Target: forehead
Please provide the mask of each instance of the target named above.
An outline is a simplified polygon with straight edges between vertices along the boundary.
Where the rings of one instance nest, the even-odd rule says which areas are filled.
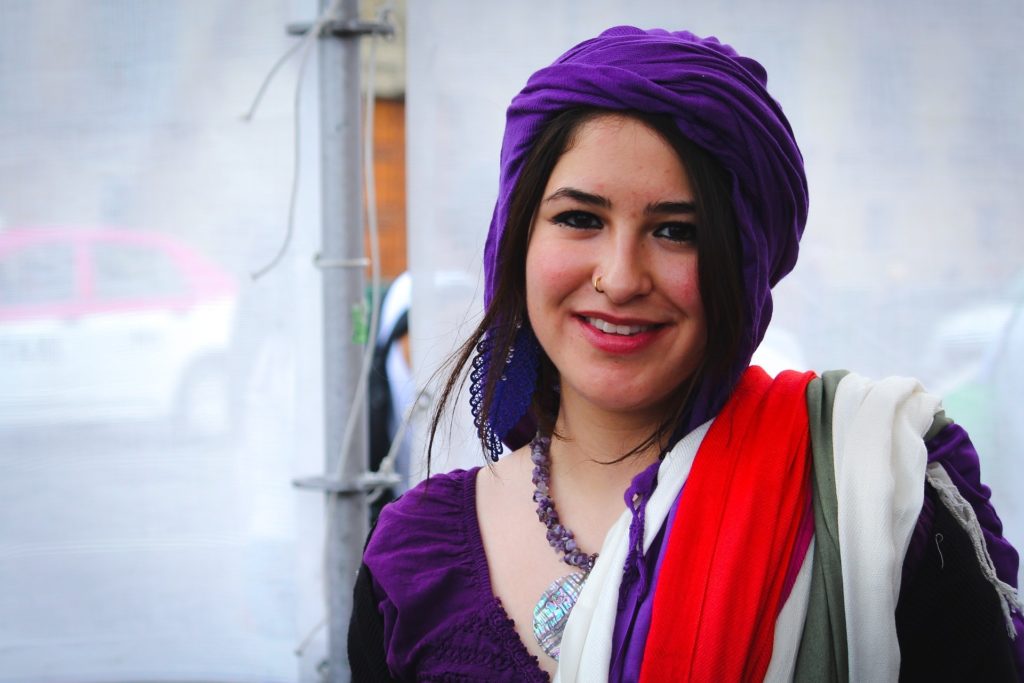
[[[589,191],[612,192],[616,191],[643,190],[674,194],[691,194],[690,180],[684,164],[675,148],[657,131],[645,122],[630,116],[618,114],[606,114],[584,122],[575,133],[571,143],[553,168],[547,184],[549,191],[568,185]]]

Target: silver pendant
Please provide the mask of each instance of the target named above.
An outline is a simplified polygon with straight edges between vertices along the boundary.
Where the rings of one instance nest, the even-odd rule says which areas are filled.
[[[555,580],[542,595],[534,608],[533,617],[533,629],[536,640],[545,653],[557,661],[559,657],[562,635],[572,609],[579,597],[587,576],[579,572],[573,572]]]

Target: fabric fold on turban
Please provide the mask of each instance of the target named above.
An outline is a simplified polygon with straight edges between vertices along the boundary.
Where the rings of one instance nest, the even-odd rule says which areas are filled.
[[[485,305],[489,305],[495,289],[498,260],[511,197],[527,157],[539,133],[556,114],[569,108],[588,107],[618,111],[630,110],[671,116],[682,134],[711,154],[731,175],[732,201],[739,234],[742,274],[747,306],[746,335],[728,381],[697,387],[685,424],[678,425],[674,441],[721,409],[765,333],[772,314],[771,288],[794,267],[808,211],[808,192],[802,157],[783,111],[766,90],[767,74],[763,66],[712,37],[702,38],[688,32],[672,32],[623,26],[613,28],[570,49],[550,66],[535,73],[509,106],[501,156],[499,193],[485,247]],[[497,434],[512,448],[519,446],[530,429]]]

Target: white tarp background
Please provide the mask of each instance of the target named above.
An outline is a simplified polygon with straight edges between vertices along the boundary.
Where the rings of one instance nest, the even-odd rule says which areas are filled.
[[[311,261],[320,243],[316,90],[308,87],[304,120],[304,178],[292,247],[278,267],[256,283],[249,275],[271,259],[284,237],[293,154],[292,105],[298,59],[283,67],[252,122],[241,121],[266,73],[296,39],[285,34],[286,23],[312,18],[312,3],[275,0],[37,2],[10,0],[0,6],[0,681],[280,681],[317,680],[312,672],[322,653],[322,638],[300,659],[294,649],[322,617],[323,496],[292,488],[291,479],[322,472],[320,276]]]
[[[421,383],[479,318],[482,295],[480,257],[496,192],[499,148],[505,107],[530,74],[579,41],[619,23],[715,35],[766,65],[770,89],[786,110],[806,157],[812,210],[797,268],[775,291],[776,314],[759,358],[771,368],[850,369],[869,376],[914,375],[945,396],[948,412],[969,429],[981,454],[984,480],[996,487],[995,498],[1011,539],[1024,546],[1024,507],[1018,494],[1024,481],[1024,434],[1019,406],[1024,378],[1024,316],[1013,316],[1024,298],[1024,235],[1019,226],[1024,207],[1020,184],[1024,169],[1024,53],[1017,48],[1024,16],[1015,3],[979,2],[682,2],[678,0],[482,3],[459,0],[410,2],[408,20],[409,229],[415,284],[411,319],[415,361]],[[481,463],[465,399],[454,428],[437,450],[433,471]]]

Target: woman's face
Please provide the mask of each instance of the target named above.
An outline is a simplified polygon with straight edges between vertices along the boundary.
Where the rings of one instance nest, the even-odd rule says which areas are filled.
[[[605,115],[581,125],[574,145],[557,162],[546,186],[534,220],[526,258],[527,308],[530,322],[539,341],[560,374],[562,405],[578,400],[607,411],[635,414],[659,422],[673,393],[696,369],[705,348],[706,326],[698,284],[695,196],[687,173],[673,148],[643,123],[625,116]]]

